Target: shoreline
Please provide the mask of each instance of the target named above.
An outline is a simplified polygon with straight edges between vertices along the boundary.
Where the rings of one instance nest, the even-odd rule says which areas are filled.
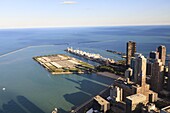
[[[82,72],[83,73],[80,73],[76,72],[78,73],[72,72],[51,72],[52,75],[61,75],[68,74],[66,75],[73,74],[86,74]]]

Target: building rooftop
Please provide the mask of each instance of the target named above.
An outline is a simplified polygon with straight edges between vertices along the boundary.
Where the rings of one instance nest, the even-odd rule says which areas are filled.
[[[109,104],[109,102],[102,98],[102,97],[98,95],[93,98],[101,105]]]
[[[157,48],[162,47],[167,47],[165,45],[161,45]]]
[[[145,96],[144,95],[139,93],[140,94],[136,94],[126,97],[130,100],[136,99],[145,98]]]
[[[138,93],[140,94],[135,94],[127,97],[125,97],[133,103],[138,103],[146,101],[146,96],[142,94]]]
[[[168,113],[170,113],[170,106],[168,106],[166,107],[161,109],[161,111]]]
[[[127,81],[123,79],[124,80],[119,79],[117,80],[115,80],[114,84],[124,87],[132,88],[132,86],[136,86],[136,84],[132,81],[128,81],[127,83]]]

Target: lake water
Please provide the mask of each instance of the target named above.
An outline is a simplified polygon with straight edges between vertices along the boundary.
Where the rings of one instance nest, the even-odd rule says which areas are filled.
[[[126,47],[126,41],[132,40],[137,42],[137,50],[147,56],[149,51],[155,50],[156,47],[160,45],[166,45],[167,49],[167,53],[170,54],[170,26],[137,26],[135,27],[102,27],[80,28],[66,28],[32,29],[16,29],[0,30],[0,52],[1,56],[0,57],[0,113],[50,113],[53,108],[55,107],[59,108],[60,112],[64,113],[71,109],[71,107],[80,105],[81,104],[100,92],[113,82],[113,80],[105,77],[99,76],[95,74],[85,75],[78,75],[74,74],[70,75],[60,75],[54,76],[49,73],[45,69],[32,59],[32,57],[40,55],[55,54],[67,54],[72,56],[74,55],[69,54],[64,51],[68,46],[81,49],[90,52],[99,53],[106,57],[113,58],[117,60],[122,59],[118,56],[104,51],[107,49],[120,51],[125,53]],[[95,64],[94,62],[91,62],[79,57],[75,57],[90,63]],[[5,88],[5,90],[1,89]]]

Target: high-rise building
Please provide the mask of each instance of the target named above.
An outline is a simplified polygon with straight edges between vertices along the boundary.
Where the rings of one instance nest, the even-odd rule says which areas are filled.
[[[161,113],[170,113],[170,106],[165,106],[167,107],[162,108],[160,112]]]
[[[161,59],[163,65],[165,65],[166,57],[166,47],[162,45],[158,47],[159,57],[159,59]]]
[[[140,94],[136,94],[128,96],[127,95],[125,102],[126,102],[126,106],[127,110],[126,108],[126,113],[134,113],[135,110],[135,113],[139,113],[140,111],[140,106],[139,108],[140,103],[141,103],[145,104],[147,101],[147,99],[145,95],[138,93]]]
[[[139,55],[137,56],[133,59],[134,61],[134,71],[133,69],[134,73],[133,77],[134,75],[134,82],[140,85],[141,86],[145,84],[146,82],[146,65],[147,61],[145,57],[141,54],[137,54]]]
[[[123,95],[123,89],[119,87],[115,86],[116,87],[111,87],[110,92],[110,96],[112,99],[113,100],[117,102],[122,101]]]
[[[128,68],[125,72],[125,77],[129,79],[132,79],[133,70],[130,68]]]
[[[94,106],[93,108],[96,110],[99,110],[100,112],[105,113],[109,110],[110,110],[110,103],[106,100],[100,96],[98,95],[94,97],[94,104],[93,102]]]
[[[151,51],[149,55],[149,58],[154,59],[159,59],[159,52],[155,51]]]
[[[149,60],[147,62],[147,66],[145,67],[147,67],[146,71],[146,75],[149,75],[149,77],[152,73],[152,67],[153,63]]]
[[[142,110],[141,113],[160,113],[160,111],[156,106],[154,103],[148,103],[144,106],[142,106]]]
[[[150,112],[151,110],[157,112],[154,105],[149,105],[142,111],[142,109],[141,108],[147,104],[145,103],[153,103],[157,101],[158,97],[158,93],[154,92],[155,91],[150,90],[150,85],[146,83],[146,70],[148,66],[148,74],[150,75],[154,74],[152,72],[152,68],[155,73],[156,74],[162,71],[157,71],[157,69],[162,70],[164,69],[160,59],[158,59],[158,54],[156,51],[154,55],[155,56],[151,55],[149,56],[152,58],[147,60],[142,54],[138,53],[134,53],[133,57],[129,58],[131,59],[130,66],[132,68],[129,68],[125,71],[125,75],[126,79],[119,79],[114,81],[113,86],[110,91],[111,91],[111,97],[115,102],[113,105],[115,113],[137,113],[141,112],[144,113],[148,111]],[[155,62],[157,61],[157,63],[154,64],[155,69],[154,71],[153,64]],[[132,81],[128,80],[132,77]],[[147,67],[147,63],[149,61],[148,65]],[[127,57],[127,61],[128,63],[128,59]]]
[[[155,60],[155,62],[153,64],[152,68],[151,83],[151,89],[156,92],[157,92],[157,93],[161,91],[163,86],[164,76],[163,75],[164,67],[162,63],[161,59],[159,59]]]
[[[127,46],[126,55],[127,53],[126,57],[127,55],[126,60],[126,65],[130,65],[131,61],[131,57],[134,57],[134,55],[136,52],[136,42],[129,41],[127,44]]]
[[[132,76],[132,81],[134,81],[134,74],[135,72],[134,71],[136,67],[135,68],[135,64],[136,58],[140,55],[142,54],[139,53],[135,53],[134,57],[131,58],[131,61],[130,66],[133,71]]]
[[[169,61],[168,68],[168,89],[170,92],[170,63]]]

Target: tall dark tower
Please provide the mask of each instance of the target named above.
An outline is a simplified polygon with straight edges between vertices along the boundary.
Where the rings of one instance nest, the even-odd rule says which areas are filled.
[[[159,52],[155,51],[151,51],[149,55],[149,58],[152,59],[159,59]]]
[[[127,41],[127,46],[126,55],[127,53],[126,58],[126,65],[130,65],[131,63],[131,57],[134,57],[134,55],[136,52],[136,42],[129,41],[128,43]]]
[[[165,65],[166,57],[166,47],[162,45],[158,47],[159,57],[159,59],[161,59],[163,65]]]

